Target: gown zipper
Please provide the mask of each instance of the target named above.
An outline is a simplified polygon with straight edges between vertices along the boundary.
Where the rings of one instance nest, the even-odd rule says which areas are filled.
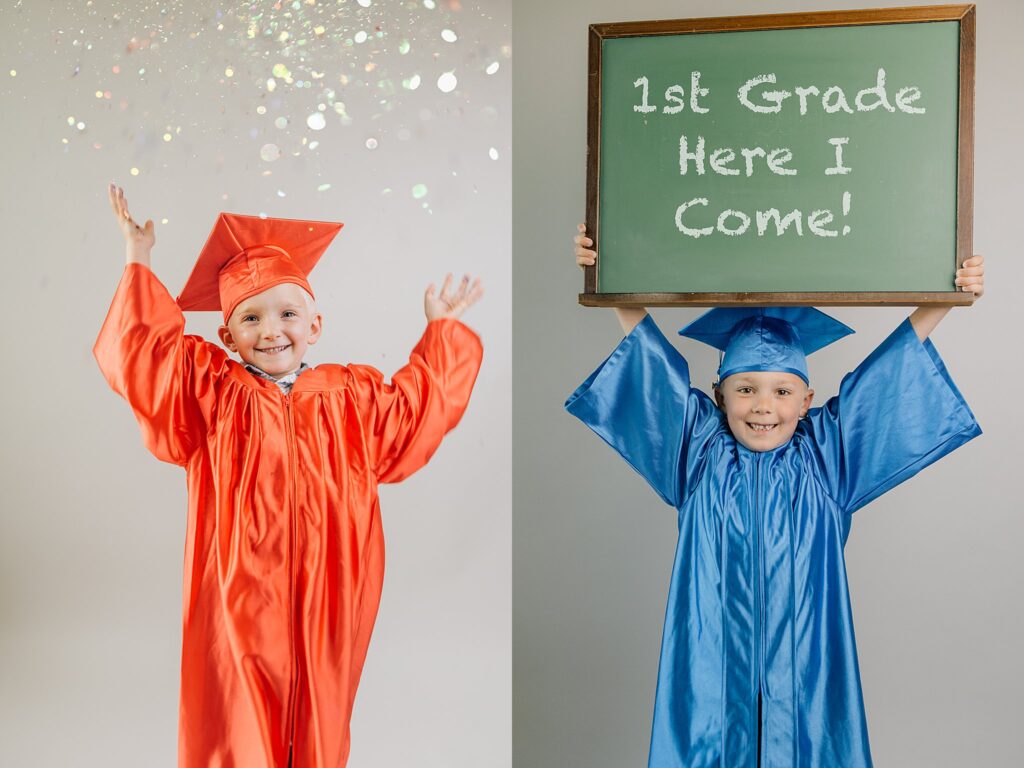
[[[283,395],[286,418],[286,435],[289,465],[290,487],[289,541],[288,551],[289,595],[289,631],[292,668],[287,719],[288,755],[288,767],[292,767],[298,678],[295,624],[295,570],[297,529],[297,485],[295,475],[297,464],[295,454],[294,419],[291,404],[291,393]]]
[[[757,630],[755,634],[758,679],[757,690],[757,731],[756,766],[760,768],[762,760],[763,681],[764,672],[765,616],[764,596],[765,586],[764,571],[763,532],[760,489],[761,491],[761,465],[762,453],[757,453],[755,461],[755,498],[754,502],[755,514],[755,588],[757,603]]]

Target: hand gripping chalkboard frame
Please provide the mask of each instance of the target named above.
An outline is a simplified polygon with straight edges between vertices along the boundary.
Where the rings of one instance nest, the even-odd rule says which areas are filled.
[[[957,191],[956,268],[972,255],[975,46],[975,5],[969,4],[804,13],[593,24],[589,28],[586,218],[589,236],[600,254],[599,244],[602,42],[610,38],[727,32],[950,21],[959,21],[959,86],[957,152]],[[833,292],[783,292],[603,293],[598,291],[599,256],[597,265],[584,268],[584,292],[579,295],[579,303],[586,306],[724,306],[747,305],[804,306],[853,306],[971,305],[974,300],[973,294],[955,291],[951,284],[951,291]]]

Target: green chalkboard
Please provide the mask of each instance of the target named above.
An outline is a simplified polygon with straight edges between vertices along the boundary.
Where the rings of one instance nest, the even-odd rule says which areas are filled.
[[[973,5],[592,25],[587,222],[599,252],[599,265],[588,270],[582,304],[870,304],[970,303],[971,295],[955,291],[954,272],[971,251],[973,115]]]

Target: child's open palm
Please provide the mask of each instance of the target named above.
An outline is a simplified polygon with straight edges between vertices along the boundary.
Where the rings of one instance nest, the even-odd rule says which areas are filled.
[[[458,288],[453,292],[451,291],[452,275],[448,274],[443,283],[439,295],[433,282],[427,287],[424,297],[424,308],[427,321],[444,318],[458,318],[483,295],[483,287],[479,278],[474,279],[471,284],[469,274],[463,277]]]
[[[111,205],[125,239],[127,248],[127,263],[135,262],[149,264],[149,254],[155,243],[155,233],[153,221],[148,219],[144,226],[140,227],[132,218],[128,211],[128,207],[123,188],[118,187],[111,181],[108,190]]]

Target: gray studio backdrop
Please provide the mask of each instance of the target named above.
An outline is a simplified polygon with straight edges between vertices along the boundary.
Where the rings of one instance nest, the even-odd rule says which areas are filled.
[[[613,312],[576,306],[583,279],[571,256],[570,238],[584,211],[587,23],[850,8],[861,3],[638,0],[628,4],[606,0],[515,0],[513,20],[515,50],[513,224],[514,248],[514,762],[517,768],[624,768],[646,765],[660,638],[676,536],[675,515],[607,445],[562,411],[562,401],[622,338]],[[1016,391],[1022,376],[1019,292],[1024,275],[1018,235],[1024,163],[1017,148],[1024,111],[1020,106],[1024,9],[1016,0],[980,0],[977,12],[977,103],[975,172],[975,250],[986,255],[988,293],[975,308],[954,310],[933,337],[986,434],[858,513],[846,551],[870,732],[877,765],[907,768],[1020,765],[1024,626],[1022,615],[1024,504],[1017,493],[1024,417]],[[856,365],[910,310],[846,308],[833,313],[858,333],[810,358],[811,378],[820,402],[836,392],[842,375]],[[655,310],[656,321],[690,360],[697,384],[710,384],[718,360],[708,347],[676,337],[674,331],[701,310]]]
[[[6,2],[0,12],[0,213],[4,235],[2,299],[8,324],[1,341],[7,376],[0,445],[0,764],[7,766],[170,766],[176,764],[182,565],[186,503],[184,472],[146,454],[130,411],[105,385],[90,352],[124,265],[124,245],[105,196],[110,179],[124,185],[134,216],[157,224],[153,269],[176,296],[219,211],[345,221],[345,227],[311,276],[325,320],[324,336],[307,357],[309,363],[363,361],[390,373],[403,365],[423,329],[422,290],[449,270],[481,274],[488,293],[464,318],[484,338],[485,362],[467,414],[426,468],[402,484],[381,488],[388,561],[382,604],[355,708],[351,765],[469,768],[510,765],[511,400],[510,181],[510,1],[386,0],[274,2],[33,2]],[[210,314],[189,316],[189,330],[213,338],[217,319]]]

